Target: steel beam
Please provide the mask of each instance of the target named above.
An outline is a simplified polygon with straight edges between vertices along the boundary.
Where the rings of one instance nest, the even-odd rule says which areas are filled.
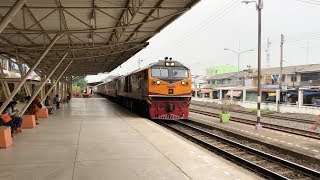
[[[22,115],[22,113],[23,115],[31,103],[42,89],[45,85],[46,83],[51,77],[57,69],[61,64],[67,55],[68,53],[67,51],[64,55],[56,65],[49,75],[46,78],[42,83],[36,92],[32,95],[31,99],[27,102],[24,108],[22,109],[20,114]]]
[[[3,81],[1,81],[1,85],[4,93],[5,98],[8,98],[9,95],[7,93],[6,88]]]
[[[55,86],[59,81],[64,74],[73,62],[73,60],[71,60],[69,64],[68,64],[60,75],[56,80],[54,84],[53,83],[51,87],[45,95],[44,99],[41,100],[41,104],[43,102],[53,89]]]
[[[25,0],[17,0],[15,3],[6,14],[3,18],[0,23],[0,34],[10,22],[12,19],[21,8],[24,4],[27,1]]]
[[[30,69],[22,79],[21,81],[13,91],[9,97],[6,100],[0,108],[0,113],[2,113],[3,112],[5,108],[16,94],[20,89],[24,83],[25,83],[27,79],[35,69],[45,56],[49,51],[51,48],[55,43],[55,42],[62,36],[57,34],[46,49],[39,58],[33,65]]]
[[[3,64],[0,64],[1,78],[3,78],[1,81],[1,85],[2,85],[5,97],[8,98],[10,95],[10,91],[7,83],[6,80],[2,65]]]
[[[23,70],[23,68],[21,62],[19,61],[19,57],[17,52],[16,59],[17,63],[21,77],[23,77],[25,74]],[[31,94],[29,87],[25,82],[23,85],[23,86],[25,90],[26,95],[28,96],[32,95]]]

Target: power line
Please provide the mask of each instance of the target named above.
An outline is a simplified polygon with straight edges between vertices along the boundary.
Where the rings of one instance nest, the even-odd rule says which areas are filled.
[[[207,24],[211,24],[216,22],[224,17],[228,14],[241,3],[239,0],[234,0],[236,1],[231,1],[224,6],[224,7],[219,10],[218,10],[216,14],[211,16],[207,18],[199,24],[189,33],[181,40],[178,42],[174,43],[172,47],[177,47],[181,46],[183,41],[189,38],[196,37],[194,36],[199,34],[195,34],[208,28]]]
[[[311,40],[320,39],[320,35],[316,35],[318,36],[305,37],[305,38],[291,39],[285,41],[287,42],[291,43],[289,42],[295,42],[302,41]]]
[[[320,1],[312,0],[295,0],[303,3],[304,3],[316,5],[320,5]]]
[[[308,34],[301,35],[291,36],[287,36],[286,41],[287,42],[295,42],[308,40],[319,39],[320,37],[320,33],[310,33]]]

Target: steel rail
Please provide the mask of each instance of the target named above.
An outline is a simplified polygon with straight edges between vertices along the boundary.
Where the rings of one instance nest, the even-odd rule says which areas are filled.
[[[170,121],[175,123],[173,125],[164,121],[158,121],[158,123],[191,140],[213,152],[215,152],[222,155],[226,158],[238,164],[256,172],[264,177],[272,179],[292,179],[288,174],[295,175],[300,178],[307,178],[316,179],[320,177],[320,172],[311,169],[283,159],[266,153],[252,148],[241,144],[227,139],[204,130],[201,126],[192,125],[186,122],[176,121]],[[255,161],[251,161],[239,156],[239,154],[243,154],[246,153],[250,156],[247,157],[255,156],[259,159],[263,159],[256,162]],[[185,130],[174,127],[174,125],[178,125],[181,127],[192,130],[196,133],[200,134],[198,138],[197,136]],[[205,137],[210,138],[216,142],[221,144],[217,145],[213,145],[213,144],[200,139]],[[262,161],[266,162],[274,165],[269,168],[264,167],[258,163]],[[275,172],[271,169],[277,169],[280,167],[288,171],[281,171]],[[229,152],[233,150],[238,150],[238,152]]]

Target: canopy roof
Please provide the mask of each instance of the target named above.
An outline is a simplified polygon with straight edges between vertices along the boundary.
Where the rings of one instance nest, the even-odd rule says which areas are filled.
[[[24,5],[0,34],[0,53],[5,56],[21,60],[30,66],[33,65],[57,35],[59,38],[37,68],[36,72],[47,72],[53,69],[63,55],[68,52],[67,56],[55,74],[55,76],[59,75],[72,59],[73,61],[65,76],[94,74],[111,71],[148,45],[148,40],[181,15],[187,11],[200,0],[90,0],[27,0]],[[0,18],[1,20],[14,4],[14,0],[0,0]]]

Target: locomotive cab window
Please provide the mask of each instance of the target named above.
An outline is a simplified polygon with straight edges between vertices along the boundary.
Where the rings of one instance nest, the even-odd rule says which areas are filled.
[[[151,69],[151,76],[154,77],[168,77],[169,75],[168,70],[167,68],[155,67]]]
[[[187,78],[188,76],[188,70],[186,69],[173,69],[173,77],[176,78]]]

